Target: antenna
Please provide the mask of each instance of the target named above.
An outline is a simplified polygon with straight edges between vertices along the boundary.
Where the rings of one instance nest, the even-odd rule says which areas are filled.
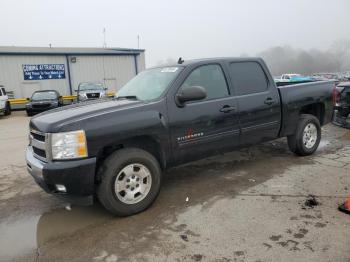
[[[181,64],[184,62],[184,61],[181,56],[180,58],[179,56],[178,62],[176,63]]]
[[[103,44],[103,48],[106,48],[107,47],[106,38],[106,29],[104,26],[103,31],[103,36],[104,40]]]

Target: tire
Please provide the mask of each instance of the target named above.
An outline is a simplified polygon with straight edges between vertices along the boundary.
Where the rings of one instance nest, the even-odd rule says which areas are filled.
[[[9,102],[7,102],[6,104],[5,113],[4,111],[5,116],[11,115],[11,107]]]
[[[297,155],[301,156],[305,156],[310,155],[314,153],[318,147],[321,139],[321,129],[319,121],[315,116],[307,114],[302,114],[299,118],[298,124],[294,134],[288,137],[288,145],[290,150]],[[304,131],[307,133],[304,139]],[[317,135],[316,139],[313,134]],[[310,133],[307,132],[310,131]]]
[[[98,174],[101,179],[101,181],[97,189],[97,196],[100,202],[107,210],[116,215],[121,216],[127,216],[135,214],[145,210],[154,202],[159,193],[161,185],[162,175],[161,169],[158,162],[154,156],[143,150],[135,148],[127,148],[116,151],[106,159],[98,170]],[[115,187],[119,180],[122,185],[120,188],[129,186],[129,188],[124,188],[124,192],[119,188],[120,192],[116,192]],[[142,194],[136,192],[142,190],[142,188],[149,188]],[[147,178],[141,178],[140,174],[147,174]],[[132,203],[127,201],[131,201],[139,199],[139,202]],[[126,196],[133,196],[132,198],[128,200]],[[129,174],[134,174],[135,179]],[[127,184],[128,178],[131,184]],[[149,185],[145,184],[145,181],[151,184]],[[126,191],[128,194],[123,195]]]
[[[34,114],[28,111],[26,111],[28,117],[34,116],[32,115]]]

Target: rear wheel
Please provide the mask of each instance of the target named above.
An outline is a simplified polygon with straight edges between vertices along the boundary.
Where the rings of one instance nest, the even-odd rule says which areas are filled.
[[[7,115],[11,115],[11,107],[9,102],[6,103],[5,113],[3,114]]]
[[[112,213],[121,216],[126,216],[138,213],[149,207],[155,200],[160,190],[161,180],[161,170],[158,162],[153,155],[143,150],[134,148],[126,148],[117,151],[107,158],[99,170],[99,175],[101,175],[101,182],[98,187],[97,196],[103,206]]]
[[[307,114],[302,114],[299,119],[295,133],[291,136],[288,136],[288,144],[291,151],[296,154],[302,156],[310,155],[314,153],[318,147],[321,139],[321,129],[319,121],[315,116]]]

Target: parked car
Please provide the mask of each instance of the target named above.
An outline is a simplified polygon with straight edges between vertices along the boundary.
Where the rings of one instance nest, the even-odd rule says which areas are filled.
[[[35,114],[59,107],[63,105],[63,101],[62,98],[58,92],[54,90],[43,90],[41,91],[37,91],[33,93],[31,98],[27,98],[28,102],[26,105],[26,111],[28,116],[31,116]]]
[[[11,106],[6,93],[4,86],[0,85],[0,113],[3,113],[5,115],[10,115],[11,113]]]
[[[98,99],[107,97],[106,96],[106,92],[107,88],[105,88],[103,84],[98,82],[85,82],[83,83],[79,83],[77,91],[76,89],[77,95],[77,101],[80,102],[84,101]]]
[[[36,182],[47,192],[64,197],[90,203],[95,195],[106,209],[114,214],[124,216],[141,212],[151,205],[160,191],[163,171],[168,168],[223,152],[231,151],[243,147],[287,136],[290,150],[300,156],[312,155],[319,145],[321,137],[321,126],[331,121],[333,110],[332,98],[334,82],[316,82],[277,87],[264,61],[258,58],[223,58],[197,60],[185,62],[181,61],[171,66],[153,68],[140,73],[119,90],[118,95],[112,100],[102,100],[89,103],[71,105],[42,114],[31,119],[30,124],[30,144],[25,151],[28,170]]]
[[[350,117],[349,119],[350,113],[350,82],[341,82],[337,87],[335,91],[335,104],[334,123],[345,127],[350,127]]]
[[[300,74],[283,74],[279,79],[275,79],[276,82],[309,82],[313,80],[312,78],[307,76],[303,76]]]

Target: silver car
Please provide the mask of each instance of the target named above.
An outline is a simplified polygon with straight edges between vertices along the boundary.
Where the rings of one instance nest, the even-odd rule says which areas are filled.
[[[107,96],[106,93],[107,88],[105,88],[103,84],[98,82],[84,82],[79,84],[77,91],[77,101],[79,102],[96,99],[104,98]]]

